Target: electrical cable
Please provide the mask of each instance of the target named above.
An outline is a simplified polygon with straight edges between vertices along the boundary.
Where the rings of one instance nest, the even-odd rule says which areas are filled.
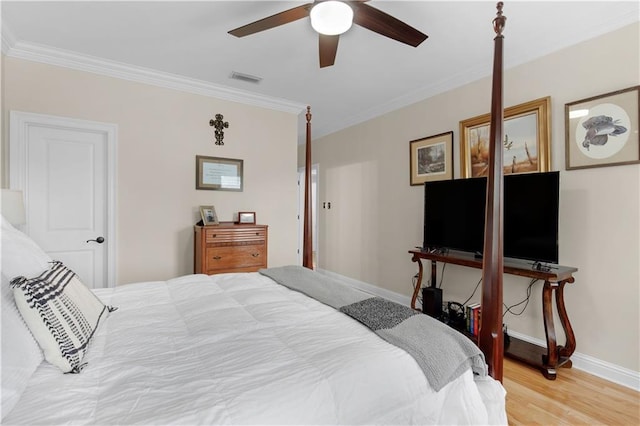
[[[438,286],[439,289],[440,287],[441,289],[444,276],[444,271],[447,264],[448,263],[443,263],[443,264],[440,275],[441,277],[440,282]]]
[[[526,298],[518,303],[508,306],[504,302],[503,304],[506,309],[503,313],[503,319],[507,312],[515,316],[518,316],[523,314],[527,307],[529,302],[533,285],[540,279],[533,278],[530,282],[527,288],[526,293]],[[524,303],[525,304],[521,311],[518,313],[512,311],[512,309]]]
[[[482,281],[482,278],[480,278],[480,279],[476,285],[473,291],[473,292],[469,298],[462,303],[462,306],[466,306],[466,305],[471,299],[473,297],[479,286]]]

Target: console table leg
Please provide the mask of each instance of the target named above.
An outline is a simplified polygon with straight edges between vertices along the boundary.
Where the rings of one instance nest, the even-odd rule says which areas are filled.
[[[557,376],[556,370],[555,368],[547,367],[542,367],[541,369],[543,374],[546,379],[551,380],[555,380]]]
[[[418,263],[418,276],[417,280],[412,297],[411,302],[411,308],[415,310],[416,308],[415,304],[420,290],[422,285],[423,271],[423,267],[422,262],[420,258],[414,254],[411,261]]]
[[[556,375],[556,371],[555,370],[558,364],[558,354],[552,306],[552,294],[557,287],[557,283],[550,283],[549,281],[545,281],[543,289],[543,316],[545,332],[547,343],[547,355],[543,357],[543,373],[547,379],[555,379]]]
[[[575,336],[566,311],[563,293],[565,284],[574,282],[574,278],[572,276],[570,279],[560,282],[555,294],[556,298],[556,304],[561,322],[566,338],[565,346],[560,346],[558,352],[560,357],[569,358],[575,350],[576,344]],[[571,367],[572,363],[568,359],[564,362],[563,366],[567,367]]]

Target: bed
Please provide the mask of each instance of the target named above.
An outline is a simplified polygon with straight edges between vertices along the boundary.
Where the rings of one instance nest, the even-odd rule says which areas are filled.
[[[2,424],[353,424],[504,424],[504,388],[472,365],[479,356],[471,351],[458,361],[465,367],[458,373],[445,373],[446,380],[436,378],[430,382],[418,363],[408,352],[376,335],[370,328],[331,306],[341,304],[352,306],[352,300],[371,300],[370,296],[314,271],[298,266],[287,266],[251,273],[185,276],[162,282],[147,282],[93,291],[105,306],[116,308],[98,323],[78,374],[63,374],[60,367],[46,360],[17,308],[9,276],[18,274],[37,275],[39,270],[51,268],[51,259],[31,240],[2,219]],[[329,297],[294,287],[306,277],[312,287],[318,284]],[[425,315],[415,315],[416,319],[433,322],[432,326],[452,330]],[[285,282],[290,270],[294,273],[292,284]]]
[[[2,424],[382,424],[506,424],[505,391],[501,384],[501,325],[495,313],[501,308],[501,270],[500,227],[489,214],[487,224],[495,227],[497,249],[484,250],[497,256],[485,256],[483,300],[483,324],[479,349],[465,337],[426,315],[356,290],[339,281],[311,270],[309,211],[307,207],[303,266],[286,266],[249,273],[183,276],[166,281],[137,283],[110,289],[88,290],[67,267],[49,257],[37,244],[2,218]],[[500,212],[500,182],[490,191],[488,203]],[[307,114],[307,172],[310,164],[310,110]]]

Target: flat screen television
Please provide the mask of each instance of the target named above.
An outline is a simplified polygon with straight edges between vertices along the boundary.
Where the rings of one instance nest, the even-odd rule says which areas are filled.
[[[504,181],[504,214],[503,249],[505,257],[552,263],[558,263],[559,172],[552,172],[506,175]],[[484,243],[484,223],[486,196],[486,177],[442,181],[426,182],[424,197],[424,226],[423,247],[435,249],[449,249],[482,254]]]
[[[486,187],[486,178],[470,178],[468,179],[448,180],[425,182],[424,217],[424,234],[423,247],[433,249],[449,249],[477,253],[482,253],[483,245]]]

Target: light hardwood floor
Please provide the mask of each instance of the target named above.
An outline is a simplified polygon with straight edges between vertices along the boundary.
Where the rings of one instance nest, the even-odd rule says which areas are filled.
[[[507,392],[507,412],[509,424],[513,426],[518,425],[640,425],[640,393],[573,368],[559,368],[556,380],[547,380],[538,370],[509,359],[505,359],[503,384]]]

